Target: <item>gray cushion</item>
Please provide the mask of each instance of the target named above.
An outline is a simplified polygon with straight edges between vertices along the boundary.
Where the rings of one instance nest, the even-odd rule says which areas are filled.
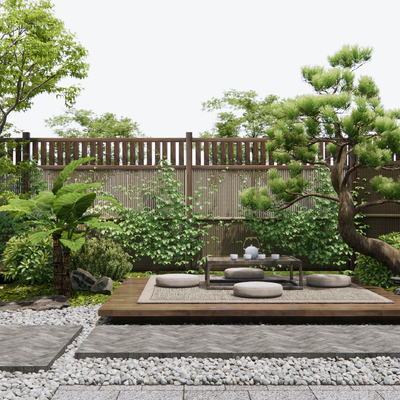
[[[163,275],[158,275],[156,278],[156,286],[175,288],[186,287],[191,287],[199,285],[199,276],[195,275],[185,274],[167,274]]]
[[[313,274],[306,277],[307,285],[317,287],[333,288],[344,287],[351,285],[351,279],[348,275],[330,274]]]
[[[266,282],[242,282],[234,285],[234,295],[240,297],[261,298],[265,298],[278,297],[282,295],[283,289],[282,285],[276,283]]]
[[[264,277],[264,272],[262,269],[256,268],[229,268],[224,270],[224,275],[226,279],[263,279]]]

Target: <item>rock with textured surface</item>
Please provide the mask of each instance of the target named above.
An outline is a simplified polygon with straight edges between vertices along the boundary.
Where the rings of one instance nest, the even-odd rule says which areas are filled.
[[[39,296],[33,297],[29,299],[17,301],[0,301],[0,311],[11,311],[29,309],[39,311],[54,309],[60,309],[71,306],[66,296],[59,295],[53,296]]]
[[[79,268],[71,273],[70,275],[71,285],[72,290],[90,290],[92,286],[96,283],[96,278],[91,274],[89,272]]]
[[[99,293],[103,294],[110,295],[113,289],[113,282],[111,278],[107,277],[104,277],[95,282],[95,283],[91,288],[90,290],[95,293]]]

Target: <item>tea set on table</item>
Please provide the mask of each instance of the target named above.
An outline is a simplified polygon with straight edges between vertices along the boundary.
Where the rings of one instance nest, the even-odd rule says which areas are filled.
[[[252,245],[251,245],[246,248],[244,248],[245,252],[243,256],[244,260],[265,260],[267,255],[263,254],[258,254],[259,248],[256,247]],[[238,260],[238,254],[230,254],[230,258],[233,262],[234,261]],[[271,254],[271,258],[274,262],[275,261],[279,260],[279,254]],[[259,246],[259,242],[257,238],[253,237],[248,237],[250,238],[246,238],[244,244],[245,244],[248,239],[256,239],[258,242]]]

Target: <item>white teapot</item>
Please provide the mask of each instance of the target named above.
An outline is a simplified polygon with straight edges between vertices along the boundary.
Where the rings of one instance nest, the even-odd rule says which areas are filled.
[[[259,248],[256,247],[252,245],[251,245],[246,248],[244,248],[245,252],[245,254],[249,254],[251,255],[251,259],[257,259],[258,255]],[[244,244],[245,246],[246,241],[249,239],[256,239],[258,243],[258,247],[259,246],[259,242],[257,238],[255,237],[249,237],[245,239]]]

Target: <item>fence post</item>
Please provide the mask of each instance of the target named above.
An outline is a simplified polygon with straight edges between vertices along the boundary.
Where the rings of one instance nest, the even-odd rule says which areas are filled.
[[[27,193],[29,189],[29,172],[25,172],[22,177],[22,191],[23,193]],[[23,145],[22,149],[23,153],[22,160],[27,162],[30,158],[30,146],[28,142],[27,144]],[[30,140],[30,132],[23,132],[22,134],[22,138],[24,142],[26,142]]]
[[[186,132],[186,202],[187,206],[191,205],[192,203],[191,198],[193,193],[192,192],[192,132]]]
[[[192,132],[186,132],[186,188],[186,205],[188,206],[192,205],[192,169]],[[189,261],[189,263],[186,268],[188,270],[192,269],[192,261]],[[188,218],[190,218],[190,213],[188,213]]]

